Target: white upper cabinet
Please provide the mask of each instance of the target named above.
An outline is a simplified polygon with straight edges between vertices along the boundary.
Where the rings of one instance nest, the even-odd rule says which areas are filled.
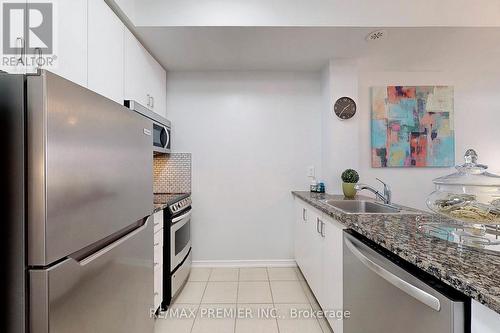
[[[10,73],[35,73],[38,68],[45,69],[83,86],[87,86],[87,0],[29,0],[25,2],[17,2],[18,9],[8,14],[13,22],[10,28],[14,30],[12,38],[14,45],[23,46],[22,50],[14,54],[14,58],[23,58],[18,66],[2,66],[2,69]],[[29,35],[25,35],[22,27],[39,24],[52,24],[52,34],[47,36],[37,35],[28,30]],[[40,8],[40,4],[45,4],[50,7]],[[24,21],[24,16],[29,18],[28,22]],[[52,47],[51,51],[47,51],[46,47]],[[19,5],[24,11],[19,10]]]
[[[23,29],[25,21],[24,16],[27,9],[27,1],[16,1],[8,2],[0,1],[0,5],[6,7],[2,7],[2,17],[0,20],[0,36],[2,48],[1,52],[2,58],[0,62],[0,70],[8,73],[17,74],[22,74],[26,73],[26,40]],[[8,17],[10,25],[4,24],[3,19]],[[4,31],[4,28],[8,28],[10,31]],[[8,47],[8,50],[4,50]]]
[[[152,109],[157,113],[165,117],[166,117],[166,73],[162,66],[157,62],[154,58],[150,57],[150,61],[152,61],[152,66],[153,70],[152,77],[152,84],[151,91],[153,99],[152,102],[153,102]]]
[[[124,34],[125,26],[103,0],[88,0],[88,88],[123,105],[124,97]]]
[[[152,68],[150,68],[150,61],[148,61],[149,54],[131,32],[127,28],[124,31],[124,95],[125,99],[134,100],[149,108],[151,101],[150,83]]]
[[[144,106],[164,116],[166,115],[166,75],[165,71],[148,52],[128,29],[124,30],[124,60],[125,64],[124,83],[124,91],[125,99],[135,100]]]
[[[121,104],[127,99],[135,100],[161,115],[166,116],[166,72],[126,27],[104,0],[22,0],[16,2],[10,18],[12,29],[9,34],[12,41],[3,41],[12,46],[12,52],[3,56],[11,61],[0,65],[0,70],[18,74],[35,72],[39,68],[46,69],[67,79],[90,89]],[[25,16],[37,20],[48,20],[49,13],[40,12],[36,6],[40,3],[46,3],[51,6],[53,32],[51,42],[53,47],[50,53],[37,45],[46,41],[37,38],[28,38],[24,34]],[[0,34],[4,32],[0,24]],[[35,7],[30,10],[30,3]]]
[[[54,41],[54,55],[51,60],[50,57],[40,62],[40,68],[46,69],[54,73],[85,87],[87,86],[87,0],[50,0],[53,5],[54,17],[53,29]],[[40,0],[29,0],[29,3],[40,3]]]

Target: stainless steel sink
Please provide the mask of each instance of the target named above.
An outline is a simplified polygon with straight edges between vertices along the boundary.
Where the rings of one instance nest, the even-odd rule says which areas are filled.
[[[343,211],[347,213],[366,214],[395,214],[400,213],[400,209],[395,207],[383,204],[370,201],[360,200],[325,200],[325,203],[333,207]]]

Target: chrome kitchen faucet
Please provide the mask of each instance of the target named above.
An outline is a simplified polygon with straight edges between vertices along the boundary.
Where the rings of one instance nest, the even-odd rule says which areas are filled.
[[[377,177],[376,179],[384,185],[383,195],[378,190],[371,186],[367,184],[357,184],[355,185],[355,189],[359,191],[363,190],[367,190],[375,194],[378,199],[382,200],[385,204],[390,205],[392,200],[392,192],[390,186]]]

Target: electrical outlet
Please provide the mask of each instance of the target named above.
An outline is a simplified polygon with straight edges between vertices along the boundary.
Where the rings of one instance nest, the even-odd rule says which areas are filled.
[[[310,177],[315,177],[315,167],[313,166],[309,166],[307,170],[307,176]]]

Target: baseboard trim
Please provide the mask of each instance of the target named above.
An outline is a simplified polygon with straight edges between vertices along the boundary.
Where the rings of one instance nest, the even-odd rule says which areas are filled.
[[[226,267],[230,268],[245,267],[297,267],[296,261],[293,259],[283,259],[281,260],[197,260],[192,262],[192,267],[198,267],[202,268],[209,267]]]

